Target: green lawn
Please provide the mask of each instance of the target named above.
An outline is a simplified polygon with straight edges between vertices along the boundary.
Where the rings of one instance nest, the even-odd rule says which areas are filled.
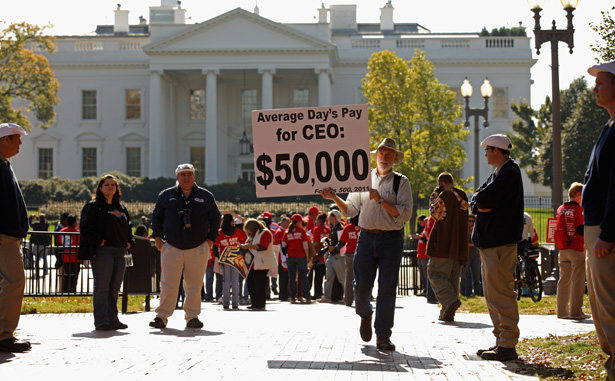
[[[22,304],[22,314],[53,313],[89,313],[93,312],[92,297],[25,297]],[[145,310],[145,296],[128,296],[128,312],[136,312]],[[118,301],[118,310],[121,310],[121,296]]]

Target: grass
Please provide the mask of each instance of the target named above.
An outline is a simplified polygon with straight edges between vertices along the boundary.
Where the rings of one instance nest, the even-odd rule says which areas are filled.
[[[556,296],[543,296],[539,302],[533,302],[530,297],[523,297],[518,301],[519,309],[519,313],[522,315],[556,315]],[[466,313],[488,313],[487,307],[485,302],[484,297],[468,297],[460,296],[462,304],[457,312]],[[590,309],[588,296],[584,295],[584,313],[590,313]]]
[[[25,297],[22,304],[22,314],[53,313],[89,313],[93,312],[93,308],[92,297]],[[128,312],[137,312],[145,310],[145,296],[128,296]],[[121,296],[118,300],[118,310],[121,310]]]
[[[594,380],[604,379],[607,375],[603,367],[605,359],[604,353],[601,351],[595,331],[587,334],[563,336],[550,335],[543,338],[524,339],[519,342],[517,349],[520,359],[516,372],[522,374],[538,377],[542,380],[567,380],[571,379]]]

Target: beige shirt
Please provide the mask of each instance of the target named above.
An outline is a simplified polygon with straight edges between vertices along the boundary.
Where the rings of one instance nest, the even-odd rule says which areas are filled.
[[[413,205],[413,200],[411,188],[408,178],[402,174],[397,195],[393,189],[394,177],[393,171],[383,176],[379,175],[376,169],[371,169],[371,188],[377,190],[382,198],[396,207],[399,213],[397,219],[388,213],[384,207],[374,200],[369,200],[369,192],[364,192],[350,193],[346,201],[348,208],[346,214],[349,217],[356,216],[360,210],[359,225],[362,228],[372,230],[398,230],[402,229],[405,223],[411,218]]]

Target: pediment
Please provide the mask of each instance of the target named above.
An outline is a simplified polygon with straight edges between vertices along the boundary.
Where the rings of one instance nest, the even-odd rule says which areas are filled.
[[[139,142],[148,140],[148,137],[142,135],[135,132],[128,132],[124,134],[123,134],[118,137],[118,140],[123,141],[133,141],[131,142],[139,141]]]
[[[79,141],[100,141],[104,140],[104,138],[98,134],[93,132],[84,131],[74,136],[74,140]]]
[[[328,51],[335,50],[335,46],[326,41],[311,36],[292,28],[236,7],[236,9],[204,22],[187,27],[183,30],[161,40],[148,44],[142,48],[147,53],[184,52],[232,51],[281,51],[285,50],[298,51]]]
[[[32,136],[30,140],[37,142],[56,142],[60,140],[60,137],[56,136],[56,134],[48,131],[45,131],[33,137]]]

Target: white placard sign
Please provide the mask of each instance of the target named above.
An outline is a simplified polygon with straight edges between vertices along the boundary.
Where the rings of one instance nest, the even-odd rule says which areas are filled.
[[[368,117],[366,104],[346,106],[316,107],[286,109],[258,110],[252,111],[252,121],[255,167],[256,191],[257,197],[268,197],[317,194],[326,187],[332,187],[338,193],[368,191],[371,185]]]

